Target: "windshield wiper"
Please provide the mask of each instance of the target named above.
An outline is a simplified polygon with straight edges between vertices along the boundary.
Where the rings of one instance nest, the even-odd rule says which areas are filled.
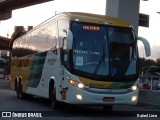
[[[96,74],[99,69],[101,65],[104,60],[105,56],[106,56],[104,50],[104,45],[103,48],[103,54],[100,59],[93,73],[94,74]]]

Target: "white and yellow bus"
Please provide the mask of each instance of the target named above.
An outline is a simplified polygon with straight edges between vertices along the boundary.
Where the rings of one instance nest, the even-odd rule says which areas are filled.
[[[85,13],[65,12],[59,14],[44,22],[22,36],[16,39],[13,43],[11,55],[11,86],[17,93],[18,98],[24,98],[29,95],[34,95],[50,99],[52,102],[52,108],[57,109],[63,103],[75,104],[94,105],[102,105],[105,110],[112,110],[113,105],[120,104],[136,105],[138,98],[138,89],[136,85],[138,77],[138,54],[137,39],[141,40],[145,47],[146,56],[150,56],[150,46],[146,39],[135,36],[132,26],[126,21],[115,18],[99,15]]]

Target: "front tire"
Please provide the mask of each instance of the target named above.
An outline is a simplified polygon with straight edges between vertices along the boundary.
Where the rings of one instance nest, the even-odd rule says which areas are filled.
[[[60,108],[61,106],[61,104],[58,100],[57,102],[56,95],[56,89],[55,84],[51,83],[53,84],[50,84],[49,92],[50,90],[49,94],[50,92],[50,95],[51,105],[54,110],[56,110]]]

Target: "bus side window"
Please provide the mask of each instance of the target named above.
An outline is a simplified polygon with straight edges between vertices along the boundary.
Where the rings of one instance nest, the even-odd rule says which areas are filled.
[[[66,37],[66,33],[62,30],[67,29],[69,29],[69,21],[67,20],[61,20],[59,21],[58,22],[58,38],[59,42],[58,40],[59,44],[59,48],[62,48],[64,43],[64,37]]]
[[[46,48],[47,50],[51,50],[52,51],[56,54],[57,54],[57,44],[56,33],[57,35],[56,27],[56,23],[51,24],[53,25],[48,26],[48,31],[47,29],[48,36],[47,34],[48,38],[47,36]]]

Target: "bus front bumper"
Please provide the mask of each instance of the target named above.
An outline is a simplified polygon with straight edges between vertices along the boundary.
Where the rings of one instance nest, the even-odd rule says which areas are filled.
[[[121,90],[101,89],[94,88],[83,90],[76,87],[72,87],[72,89],[68,89],[67,93],[66,94],[66,100],[65,98],[64,102],[72,104],[80,104],[97,105],[104,105],[108,104],[113,105],[119,104],[118,105],[122,104],[127,105],[136,105],[138,100],[138,95],[139,91],[137,90],[133,91],[125,89]]]

